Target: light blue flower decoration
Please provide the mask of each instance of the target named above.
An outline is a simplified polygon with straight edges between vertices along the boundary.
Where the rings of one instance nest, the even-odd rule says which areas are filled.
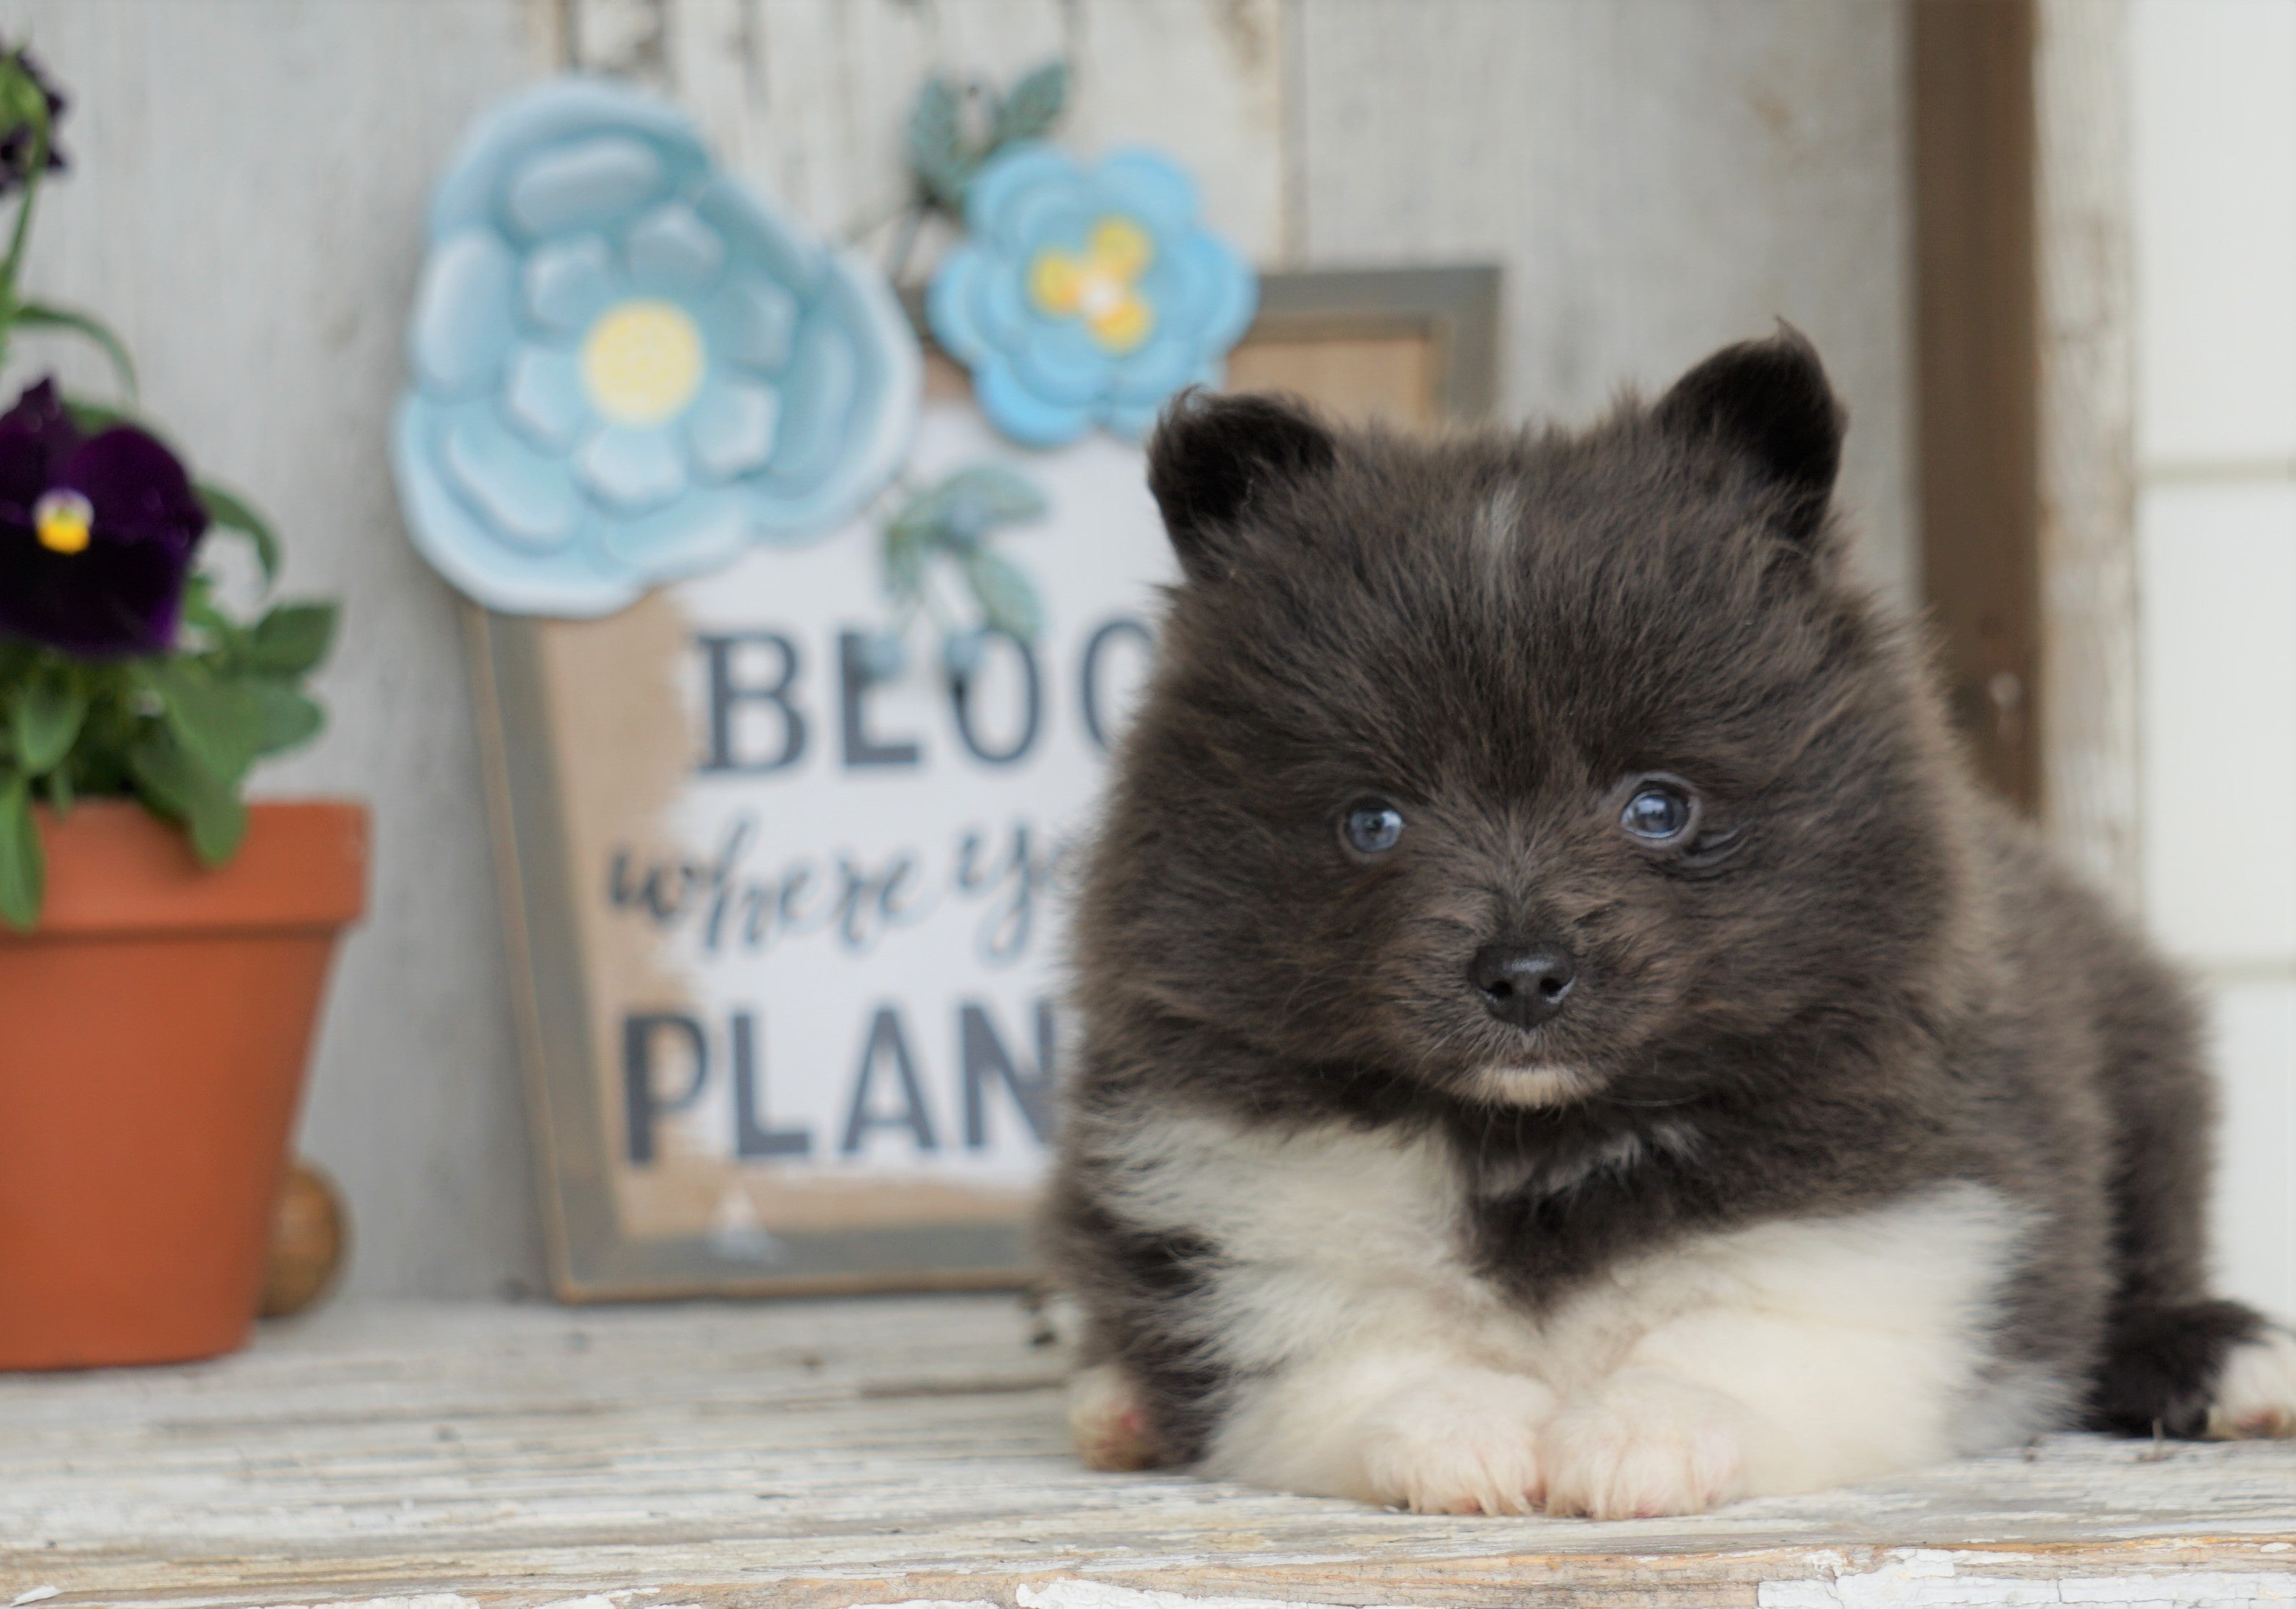
[[[915,336],[882,278],[859,259],[823,248],[713,167],[694,127],[654,98],[604,81],[573,78],[529,91],[480,120],[432,200],[430,249],[410,331],[411,385],[396,418],[394,466],[415,543],[455,586],[493,609],[513,612],[595,617],[628,604],[650,586],[722,567],[753,543],[791,543],[832,529],[870,499],[905,458],[919,406],[922,365]]]
[[[1008,146],[973,176],[966,193],[967,240],[947,256],[931,284],[927,308],[932,332],[943,347],[972,370],[978,403],[997,429],[1022,444],[1046,447],[1074,441],[1097,423],[1128,438],[1144,435],[1165,400],[1185,385],[1219,383],[1226,353],[1246,331],[1257,306],[1257,278],[1240,255],[1201,224],[1195,186],[1186,173],[1159,153],[1136,150],[1114,152],[1087,169],[1054,147],[1032,142]]]

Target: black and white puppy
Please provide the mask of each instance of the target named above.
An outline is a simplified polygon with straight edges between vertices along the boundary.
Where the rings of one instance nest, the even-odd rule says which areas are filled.
[[[1652,406],[1628,404],[1595,429],[1427,440],[1339,430],[1266,398],[1190,398],[1163,422],[1149,473],[1181,564],[1149,691],[1122,747],[1077,917],[1082,1043],[1070,1082],[1047,1247],[1088,1326],[1072,1416],[1086,1456],[1432,1510],[1651,1515],[1857,1480],[2079,1424],[2179,1436],[2287,1434],[2296,1424],[2296,1337],[2208,1293],[2203,1224],[2213,1104],[2185,993],[2114,915],[2069,879],[1970,777],[1914,636],[1852,578],[1833,499],[1844,417],[1813,350],[1792,332],[1719,352]]]

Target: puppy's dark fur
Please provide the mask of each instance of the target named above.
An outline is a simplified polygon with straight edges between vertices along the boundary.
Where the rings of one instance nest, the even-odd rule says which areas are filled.
[[[1077,921],[1082,1052],[1073,1062],[1048,1245],[1088,1317],[1090,1356],[1121,1367],[1152,1459],[1197,1458],[1233,1396],[1200,1299],[1218,1237],[1144,1229],[1111,1203],[1127,1130],[1183,1112],[1292,1134],[1328,1126],[1443,1135],[1462,1179],[1471,1265],[1532,1319],[1621,1262],[1705,1232],[1880,1205],[1956,1179],[1980,1182],[2030,1216],[1992,1319],[1992,1372],[2056,1383],[2051,1417],[2129,1433],[2201,1433],[2226,1349],[2259,1333],[2257,1315],[2209,1297],[2202,1227],[2212,1104],[2184,989],[1974,781],[1949,735],[1921,644],[1851,574],[1833,496],[1844,419],[1810,347],[1792,332],[1718,353],[1652,406],[1628,403],[1595,428],[1426,440],[1333,428],[1286,402],[1248,397],[1184,400],[1154,439],[1150,478],[1181,562],[1151,688],[1121,749]],[[1529,1031],[1496,1019],[1466,975],[1480,946],[1561,944],[1579,968],[1567,1010]],[[1657,852],[1618,830],[1620,790],[1647,773],[1683,778],[1703,801],[1694,841]],[[1491,1099],[1476,1074],[1529,1055],[1577,1074],[1568,1096],[1529,1104]],[[1404,842],[1374,859],[1347,853],[1335,824],[1362,797],[1392,800],[1409,822]]]

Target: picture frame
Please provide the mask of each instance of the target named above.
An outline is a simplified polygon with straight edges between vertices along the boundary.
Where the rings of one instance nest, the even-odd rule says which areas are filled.
[[[1013,1286],[1028,1283],[1027,1219],[1056,1055],[1048,915],[1031,907],[1035,1012],[1018,997],[959,1006],[963,1088],[930,1118],[899,998],[854,993],[870,1024],[844,1112],[776,1129],[775,1082],[805,1090],[809,1063],[773,1041],[787,1021],[849,986],[832,970],[779,1009],[652,1009],[647,1002],[700,991],[691,941],[695,862],[644,864],[639,843],[693,783],[697,693],[685,625],[744,586],[738,565],[726,579],[682,583],[603,621],[563,621],[465,609],[468,645],[553,1290],[565,1301]],[[1382,416],[1408,427],[1483,418],[1494,404],[1499,283],[1495,267],[1310,271],[1263,276],[1257,319],[1229,360],[1231,388],[1290,391],[1341,417]],[[1093,758],[1080,744],[1040,777],[993,769],[1010,735],[978,741],[967,725],[964,773],[939,784],[918,770],[846,780],[851,802],[807,805],[832,837],[907,787],[910,814],[931,812],[941,793],[1062,795],[1072,815]],[[1066,507],[1105,484],[1134,552],[1163,549],[1138,473],[1139,447],[1098,439],[1038,458]],[[965,436],[969,393],[961,370],[929,356],[923,456],[935,434]],[[1144,615],[1103,625],[1083,642],[1144,656]],[[1104,748],[1093,681],[1113,649],[1083,661],[1080,726]],[[679,1150],[679,1136],[707,1110],[734,1146]],[[838,721],[785,703],[782,747]],[[978,835],[960,841],[951,888],[972,899],[966,867],[991,862]],[[803,790],[793,783],[767,810],[740,817],[751,846]],[[1026,658],[1029,739],[1054,674]],[[828,861],[798,859],[776,887],[786,915],[792,881],[816,889]],[[776,589],[828,561],[767,553]],[[906,1171],[863,1171],[869,1150],[921,1149]],[[843,731],[849,763],[858,708],[846,632]],[[718,699],[709,719],[721,749],[748,710]],[[691,638],[718,644],[720,683],[749,639],[731,634]],[[1100,538],[1090,521],[1047,561],[1056,571]],[[721,874],[707,943],[722,941],[729,882]],[[713,950],[711,962],[749,965],[752,989],[764,961]],[[798,648],[784,638],[783,685],[796,677]],[[709,785],[737,793],[755,778],[719,776]],[[751,924],[773,899],[750,890]],[[815,966],[791,939],[790,969]]]

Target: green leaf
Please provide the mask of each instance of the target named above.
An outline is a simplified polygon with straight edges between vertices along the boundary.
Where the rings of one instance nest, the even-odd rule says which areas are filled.
[[[238,497],[210,482],[200,482],[193,488],[215,524],[241,532],[251,538],[266,586],[275,580],[279,559],[278,539],[268,524]]]
[[[1020,567],[995,552],[981,549],[967,555],[964,571],[988,627],[1022,642],[1033,642],[1042,628],[1041,608],[1035,587]]]
[[[913,532],[906,532],[895,526],[887,528],[883,557],[885,590],[896,602],[906,602],[921,595],[925,585],[925,571],[929,547]]]
[[[137,387],[134,366],[123,342],[103,324],[88,314],[29,300],[18,305],[12,318],[15,324],[28,328],[49,328],[67,330],[85,337],[102,349],[111,364],[123,392],[132,400],[136,396]]]
[[[1048,506],[1045,497],[1027,477],[1006,466],[985,463],[958,471],[908,502],[890,523],[889,533],[904,540],[961,547],[969,546],[996,526],[1041,517]]]
[[[138,423],[135,417],[129,410],[88,402],[74,398],[66,398],[63,402],[67,411],[83,434],[93,435],[117,425]],[[138,426],[148,431],[149,426]]]
[[[227,673],[243,664],[251,647],[251,630],[224,612],[216,603],[213,579],[196,573],[187,581],[182,608],[182,620],[207,637],[211,664],[219,661]]]
[[[186,592],[182,612],[184,621],[204,634],[213,649],[227,665],[244,663],[250,648],[251,633],[222,612],[214,603],[205,587],[204,578],[194,578],[193,585]]]
[[[89,706],[86,691],[70,672],[58,669],[33,677],[23,686],[15,702],[12,726],[15,757],[23,771],[36,776],[52,770],[68,755],[82,727]]]
[[[77,799],[69,768],[61,767],[46,774],[45,780],[51,808],[59,820],[68,817]]]
[[[194,766],[171,735],[163,727],[149,727],[135,739],[127,755],[128,775],[137,785],[136,791],[156,811],[180,821],[189,819],[193,797],[203,784]]]
[[[259,678],[245,685],[258,714],[258,753],[267,756],[291,749],[315,738],[325,725],[325,712],[320,705],[287,682]]]
[[[249,662],[257,669],[275,674],[299,675],[313,669],[324,660],[332,644],[337,621],[337,610],[333,604],[295,604],[275,607],[256,624],[249,647]]]
[[[201,797],[188,823],[194,853],[204,866],[215,867],[230,860],[244,839],[249,825],[246,807],[236,794],[227,790]]]
[[[166,727],[201,765],[234,784],[244,775],[259,751],[263,724],[254,699],[245,685],[220,678],[195,661],[178,659],[154,661],[144,667],[144,684],[162,700]]]
[[[0,919],[20,931],[29,931],[36,924],[45,899],[45,855],[32,812],[29,779],[20,773],[11,775],[0,791]]]
[[[0,57],[0,114],[8,124],[30,127],[45,133],[48,130],[49,121],[45,94],[21,62],[25,47],[21,45]]]
[[[247,825],[246,811],[232,782],[216,775],[190,752],[167,727],[149,727],[128,753],[128,767],[148,804],[186,825],[194,852],[203,864],[212,866],[229,859],[243,838]]]
[[[923,549],[935,540],[945,513],[942,502],[929,492],[906,505],[885,528],[889,542]]]
[[[1048,62],[1027,74],[1014,86],[1002,107],[996,133],[998,146],[1019,140],[1040,138],[1048,133],[1064,109],[1069,87],[1069,67],[1063,60]]]
[[[1031,480],[1015,470],[1001,464],[985,464],[964,468],[946,479],[935,489],[947,503],[977,510],[992,523],[1010,523],[1037,519],[1047,512],[1047,501]]]
[[[960,94],[955,86],[946,75],[935,75],[922,86],[909,120],[907,141],[910,167],[921,188],[936,202],[952,212],[962,212],[964,189],[974,164],[964,151],[960,122]]]

